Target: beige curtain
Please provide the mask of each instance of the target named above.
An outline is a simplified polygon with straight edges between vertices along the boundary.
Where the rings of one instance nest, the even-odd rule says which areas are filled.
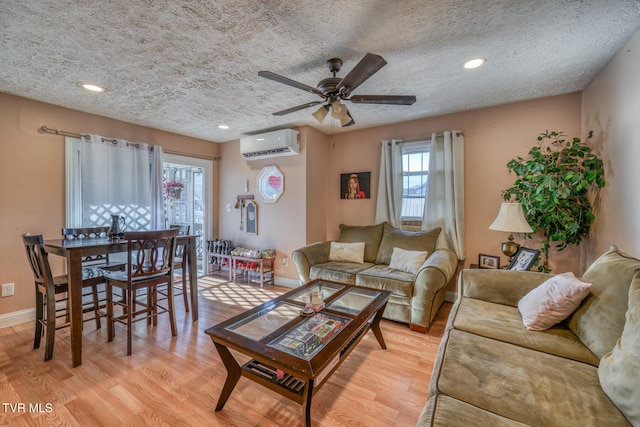
[[[402,204],[402,180],[403,176],[402,165],[402,140],[383,140],[381,146],[381,154],[379,180],[376,207],[375,223],[387,222],[397,228],[400,224],[400,220]]]
[[[423,230],[441,227],[443,232],[438,240],[439,247],[447,247],[455,252],[460,260],[465,259],[464,193],[464,137],[461,131],[445,131],[442,135],[432,134],[429,167],[428,188],[422,225]]]

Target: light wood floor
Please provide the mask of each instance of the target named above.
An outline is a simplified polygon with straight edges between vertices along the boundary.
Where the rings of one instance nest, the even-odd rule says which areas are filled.
[[[82,367],[71,368],[69,329],[58,330],[53,360],[43,362],[44,342],[39,350],[32,350],[34,326],[31,322],[0,330],[0,425],[25,426],[136,426],[140,425],[199,426],[303,426],[301,406],[242,377],[223,410],[215,413],[214,408],[226,376],[226,371],[205,329],[290,289],[268,286],[263,290],[253,285],[235,285],[213,277],[204,277],[199,282],[199,321],[194,323],[185,314],[181,296],[176,298],[178,337],[172,339],[166,314],[160,317],[156,329],[140,322],[135,327],[132,357],[125,357],[126,337],[123,329],[117,328],[115,341],[106,343],[106,325],[97,331],[91,322],[85,323]],[[381,326],[388,349],[382,350],[371,332],[366,336],[313,399],[311,415],[313,426],[414,426],[426,401],[428,384],[434,360],[451,304],[445,303],[429,333],[425,334],[410,331],[407,325],[383,320]],[[241,355],[236,355],[241,362],[245,362]]]

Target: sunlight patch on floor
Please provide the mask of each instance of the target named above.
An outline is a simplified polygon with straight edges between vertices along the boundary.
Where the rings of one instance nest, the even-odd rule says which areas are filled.
[[[245,284],[235,283],[209,276],[206,276],[198,279],[198,285],[200,289],[200,295],[204,298],[230,305],[235,305],[247,309],[252,308],[281,294],[270,289]]]

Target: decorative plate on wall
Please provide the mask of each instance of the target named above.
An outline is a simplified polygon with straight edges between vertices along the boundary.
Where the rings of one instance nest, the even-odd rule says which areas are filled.
[[[284,191],[284,177],[280,170],[275,166],[267,166],[262,169],[257,178],[257,185],[258,191],[266,203],[276,203],[283,193]]]

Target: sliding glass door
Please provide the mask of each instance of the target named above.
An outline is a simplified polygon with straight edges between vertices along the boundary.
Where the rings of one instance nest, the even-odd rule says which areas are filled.
[[[205,242],[210,234],[212,219],[212,161],[202,159],[164,153],[163,175],[165,218],[166,226],[177,225],[190,225],[190,234],[196,234],[200,236],[197,241],[198,267],[199,276],[204,274],[206,269],[205,258]]]

